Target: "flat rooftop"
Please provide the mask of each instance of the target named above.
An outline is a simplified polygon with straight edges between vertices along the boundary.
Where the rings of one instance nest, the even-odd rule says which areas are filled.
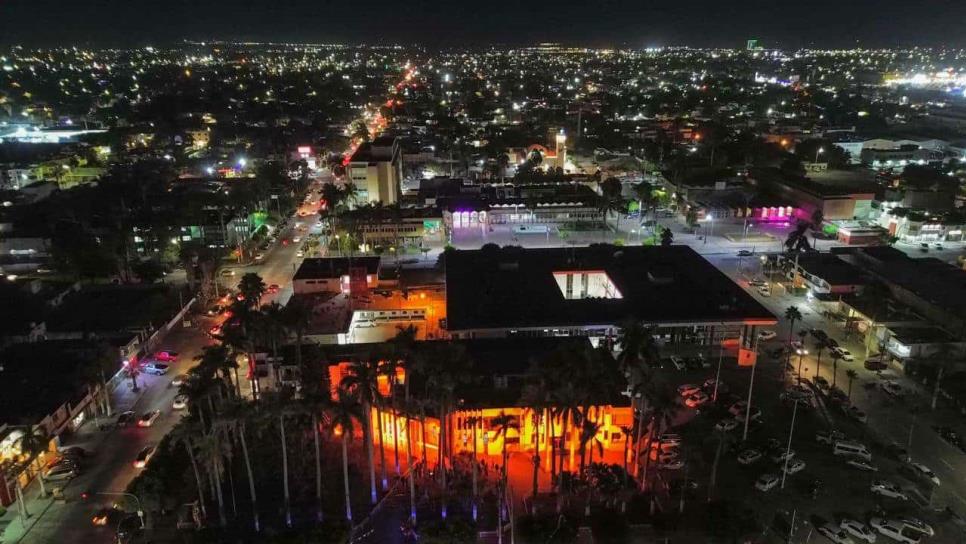
[[[861,285],[867,283],[866,277],[861,270],[830,253],[806,252],[797,255],[798,264],[807,272],[826,281],[831,285]]]
[[[360,257],[342,257],[308,258],[304,259],[293,277],[294,280],[311,279],[333,279],[348,275],[350,267],[365,267],[368,275],[378,274],[380,257],[376,256],[362,256]]]
[[[446,255],[447,330],[588,326],[609,326],[631,318],[652,324],[751,322],[775,323],[776,317],[730,279],[688,246],[622,247],[607,245],[596,245],[588,247],[533,249],[510,248],[451,252]]]

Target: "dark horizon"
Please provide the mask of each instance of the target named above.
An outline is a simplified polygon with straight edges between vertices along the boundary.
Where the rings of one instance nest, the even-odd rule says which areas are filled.
[[[642,48],[652,46],[743,47],[747,38],[759,38],[766,47],[793,49],[803,47],[836,48],[854,47],[966,46],[966,36],[959,28],[966,15],[966,3],[941,0],[924,0],[911,10],[908,3],[895,0],[856,0],[848,3],[820,0],[805,4],[783,0],[743,2],[740,6],[720,1],[694,0],[689,3],[647,4],[634,0],[566,1],[536,4],[505,0],[483,3],[446,4],[416,0],[406,3],[375,0],[362,4],[333,2],[325,0],[280,0],[269,2],[250,0],[174,0],[162,3],[149,0],[92,0],[83,3],[60,0],[6,0],[0,7],[0,43],[7,45],[69,45],[114,46],[169,45],[185,41],[257,41],[279,43],[325,43],[446,47],[497,45],[511,46],[555,42],[581,46]]]

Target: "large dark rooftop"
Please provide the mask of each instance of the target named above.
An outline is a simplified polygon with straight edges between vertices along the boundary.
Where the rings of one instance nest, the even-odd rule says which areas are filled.
[[[626,247],[596,245],[591,247],[536,249],[508,248],[450,252],[446,257],[447,328],[452,331],[472,329],[613,325],[631,317],[653,324],[708,322],[775,321],[775,316],[721,272],[688,246],[650,247]],[[560,273],[567,271],[603,272],[622,298],[591,297],[566,299],[561,287]]]

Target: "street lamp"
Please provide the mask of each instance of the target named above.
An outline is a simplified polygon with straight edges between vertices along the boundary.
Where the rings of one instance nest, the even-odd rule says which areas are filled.
[[[710,221],[710,230],[709,234],[706,234],[704,238],[704,245],[706,245],[708,240],[708,236],[713,236],[714,218],[713,214],[709,212],[706,216],[706,220]]]
[[[797,397],[794,401],[794,405],[792,417],[790,425],[789,434],[782,471],[781,489],[784,489],[787,473],[791,449],[790,449],[792,440],[797,411],[800,401]]]
[[[820,147],[816,150],[815,161],[813,161],[817,163],[818,161],[819,154],[821,154],[825,151],[823,147]]]
[[[799,362],[797,371],[798,377],[798,381],[801,382],[801,372],[803,356],[808,355],[808,349],[797,349],[796,352],[799,356]]]

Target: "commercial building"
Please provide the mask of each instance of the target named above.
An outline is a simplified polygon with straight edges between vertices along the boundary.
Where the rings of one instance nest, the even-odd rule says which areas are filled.
[[[351,293],[355,294],[378,285],[378,278],[380,266],[380,258],[376,256],[364,256],[362,257],[344,257],[308,258],[303,260],[293,278],[293,291],[295,295],[300,295],[325,292],[332,293]]]
[[[364,244],[369,247],[379,247],[388,252],[390,247],[401,252],[405,246],[421,246],[425,243],[440,243],[444,240],[443,233],[442,214],[437,207],[428,206],[413,208],[360,208],[348,210],[341,215],[336,229],[339,235],[350,234],[360,244]]]
[[[843,295],[857,292],[868,282],[867,277],[857,268],[841,259],[833,253],[806,252],[797,253],[793,256],[781,255],[777,257],[779,266],[796,287],[805,287],[813,295]]]
[[[821,211],[825,220],[863,220],[869,218],[875,194],[872,188],[861,190],[817,183],[809,179],[785,173],[773,168],[756,168],[749,171],[748,181],[766,192],[774,195],[791,204],[795,209],[797,216],[808,221],[816,211]]]
[[[717,346],[735,345],[751,351],[757,328],[777,323],[776,317],[730,279],[688,246],[650,247],[621,247],[601,245],[588,247],[536,249],[509,248],[451,252],[446,255],[446,328],[452,337],[461,339],[527,337],[586,336],[595,339],[616,336],[621,324],[633,319],[654,328],[654,336],[660,345],[670,349],[689,345],[711,349]]]
[[[386,205],[396,203],[399,199],[402,176],[402,155],[398,138],[386,136],[361,145],[350,158],[346,168],[348,178],[360,190],[360,201],[367,202],[381,202]]]

